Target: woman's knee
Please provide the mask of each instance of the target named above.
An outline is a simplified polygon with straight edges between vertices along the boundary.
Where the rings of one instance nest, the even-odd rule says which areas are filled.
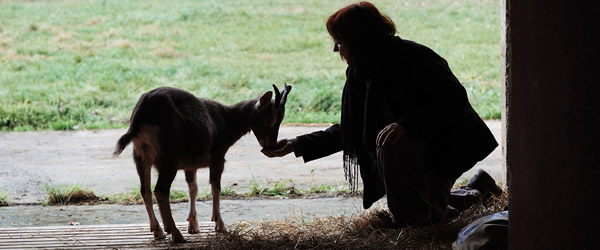
[[[410,140],[402,139],[401,140],[394,144],[390,145],[390,144],[383,146],[378,146],[376,149],[378,157],[403,156],[401,155],[409,154],[417,148],[412,144],[416,144]]]
[[[397,154],[402,152],[393,152],[395,151],[399,151],[396,147],[396,145],[392,145],[386,146],[388,145],[384,146],[378,146],[376,149],[377,156],[377,160],[379,164],[383,164],[384,162],[388,162],[392,161],[391,156],[397,155]]]
[[[405,165],[405,162],[409,161],[409,157],[408,154],[407,149],[398,143],[399,144],[382,146],[377,147],[377,160],[379,166],[385,168],[389,168],[393,166]]]
[[[380,146],[376,148],[377,154],[377,158],[378,164],[385,165],[426,165],[430,163],[430,153],[427,146],[422,141],[412,140],[402,140],[402,138],[399,142],[393,145]]]

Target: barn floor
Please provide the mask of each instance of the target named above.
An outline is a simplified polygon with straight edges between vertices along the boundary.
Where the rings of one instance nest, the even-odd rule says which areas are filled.
[[[176,223],[178,227],[187,241],[186,243],[176,244],[172,242],[169,234],[164,240],[154,240],[148,224],[123,224],[79,226],[55,226],[0,228],[0,249],[132,249],[136,248],[145,249],[185,249],[206,247],[209,237],[217,237],[214,228],[214,223],[210,222],[199,222],[200,233],[191,235],[187,231],[187,222]]]

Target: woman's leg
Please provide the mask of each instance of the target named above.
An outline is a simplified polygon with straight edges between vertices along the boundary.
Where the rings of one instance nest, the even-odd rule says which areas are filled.
[[[419,141],[402,138],[396,145],[377,147],[377,167],[384,183],[386,190],[388,205],[394,219],[394,223],[398,225],[427,223],[431,222],[432,203],[431,205],[432,190],[430,186],[430,178],[428,173],[430,168],[431,160],[430,153],[426,145]]]
[[[451,189],[456,179],[440,179],[436,178],[432,171],[434,162],[439,162],[433,160],[434,155],[431,154],[429,148],[425,142],[408,137],[400,140],[396,145],[377,148],[377,167],[385,186],[389,208],[394,218],[394,222],[399,225],[408,224],[417,224],[438,223],[444,220],[447,209]],[[445,167],[456,167],[450,164]]]

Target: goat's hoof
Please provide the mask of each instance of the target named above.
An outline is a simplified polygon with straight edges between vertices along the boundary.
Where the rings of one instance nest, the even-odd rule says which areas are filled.
[[[188,233],[192,234],[199,233],[200,231],[198,225],[197,220],[193,218],[188,218],[187,221],[189,222],[188,227]]]
[[[154,239],[156,240],[160,240],[165,238],[165,235],[162,230],[158,229],[160,230],[155,230],[153,231]]]
[[[225,234],[227,233],[226,227],[225,226],[223,222],[219,222],[221,223],[216,223],[215,227],[215,231],[218,232]]]
[[[197,223],[192,224],[191,222],[188,226],[188,233],[192,234],[199,233],[200,231]]]
[[[154,237],[154,239],[157,240],[164,239],[165,237],[165,235],[161,227],[159,226],[155,226],[153,229],[152,226],[150,231],[153,233]]]
[[[180,232],[178,231],[180,230],[177,230],[172,233],[172,240],[176,243],[182,243],[186,242],[184,238]]]

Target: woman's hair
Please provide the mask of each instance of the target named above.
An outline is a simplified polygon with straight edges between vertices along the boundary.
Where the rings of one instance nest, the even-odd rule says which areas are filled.
[[[393,36],[396,32],[396,28],[394,23],[388,16],[381,14],[377,8],[369,2],[365,1],[349,5],[339,10],[329,17],[326,23],[327,30],[334,40],[344,44],[344,46],[348,45],[355,49],[363,50],[390,36]]]

